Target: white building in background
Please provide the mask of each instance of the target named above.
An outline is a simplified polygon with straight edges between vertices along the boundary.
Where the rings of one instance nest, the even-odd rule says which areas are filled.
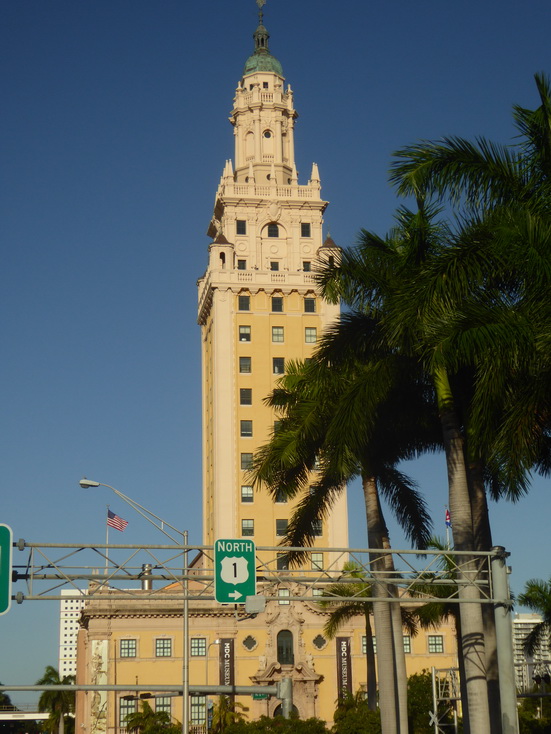
[[[77,635],[79,628],[79,622],[81,611],[84,605],[84,597],[85,591],[82,591],[83,597],[81,599],[69,598],[61,599],[60,606],[59,645],[59,654],[58,667],[60,677],[76,674],[76,649]],[[61,595],[66,597],[73,596],[74,598],[75,590],[74,589],[61,590]]]
[[[537,648],[533,656],[527,656],[524,650],[524,643],[527,636],[535,626],[542,621],[542,616],[533,613],[515,614],[513,621],[513,640],[515,672],[517,689],[523,691],[531,688],[534,684],[533,675],[551,672],[551,654],[550,649],[551,641],[549,631],[544,635],[542,644]]]

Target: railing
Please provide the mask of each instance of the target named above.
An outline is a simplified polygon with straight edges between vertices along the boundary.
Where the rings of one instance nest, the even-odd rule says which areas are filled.
[[[238,184],[231,182],[221,186],[220,191],[221,195],[232,196],[253,196],[261,198],[271,198],[274,194],[279,198],[301,198],[308,199],[319,198],[319,189],[310,187],[309,185],[297,185],[296,187],[286,186],[260,186],[253,184]]]

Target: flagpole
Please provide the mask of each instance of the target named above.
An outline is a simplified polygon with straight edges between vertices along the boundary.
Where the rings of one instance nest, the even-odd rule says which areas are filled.
[[[108,504],[107,506],[106,525],[106,546],[107,546],[105,550],[105,571],[106,577],[108,574],[108,555],[109,549],[108,551],[109,537],[109,525],[107,521],[108,520],[109,506]],[[106,583],[107,583],[107,578],[105,579]]]
[[[446,546],[447,550],[450,550],[450,525],[448,521],[449,513],[449,509],[447,505],[445,507],[446,515],[445,513],[446,521]]]

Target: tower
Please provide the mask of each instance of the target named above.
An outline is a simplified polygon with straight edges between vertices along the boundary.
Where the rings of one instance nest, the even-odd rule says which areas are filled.
[[[271,499],[266,492],[254,492],[247,476],[255,450],[267,441],[276,428],[278,415],[263,402],[284,372],[287,361],[308,359],[323,329],[338,315],[338,307],[325,303],[316,292],[313,270],[317,257],[332,258],[337,248],[329,236],[323,242],[322,227],[326,203],[320,196],[321,186],[317,164],[313,163],[308,183],[300,185],[295,163],[294,128],[297,117],[290,85],[286,86],[281,64],[269,51],[269,35],[263,23],[262,0],[256,0],[260,8],[252,55],[248,58],[236,91],[230,118],[234,133],[235,157],[225,163],[216,194],[213,216],[207,233],[211,238],[208,267],[199,283],[198,319],[202,338],[203,435],[203,543],[211,544],[218,538],[250,537],[261,545],[276,546],[284,534],[294,504]],[[318,547],[345,547],[348,541],[346,499],[344,492],[326,523],[319,530]]]

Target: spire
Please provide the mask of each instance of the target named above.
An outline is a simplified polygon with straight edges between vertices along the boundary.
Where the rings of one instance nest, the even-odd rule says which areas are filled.
[[[274,72],[280,76],[283,76],[282,67],[278,60],[270,54],[268,46],[269,34],[263,23],[263,13],[262,9],[267,0],[256,0],[259,10],[259,24],[253,35],[255,45],[255,49],[253,55],[249,57],[245,65],[244,75],[258,71],[269,71]]]
[[[255,43],[255,53],[269,53],[268,44],[269,35],[267,30],[263,24],[263,13],[262,9],[266,2],[266,0],[255,0],[259,9],[258,15],[259,17],[259,24],[253,36]]]

